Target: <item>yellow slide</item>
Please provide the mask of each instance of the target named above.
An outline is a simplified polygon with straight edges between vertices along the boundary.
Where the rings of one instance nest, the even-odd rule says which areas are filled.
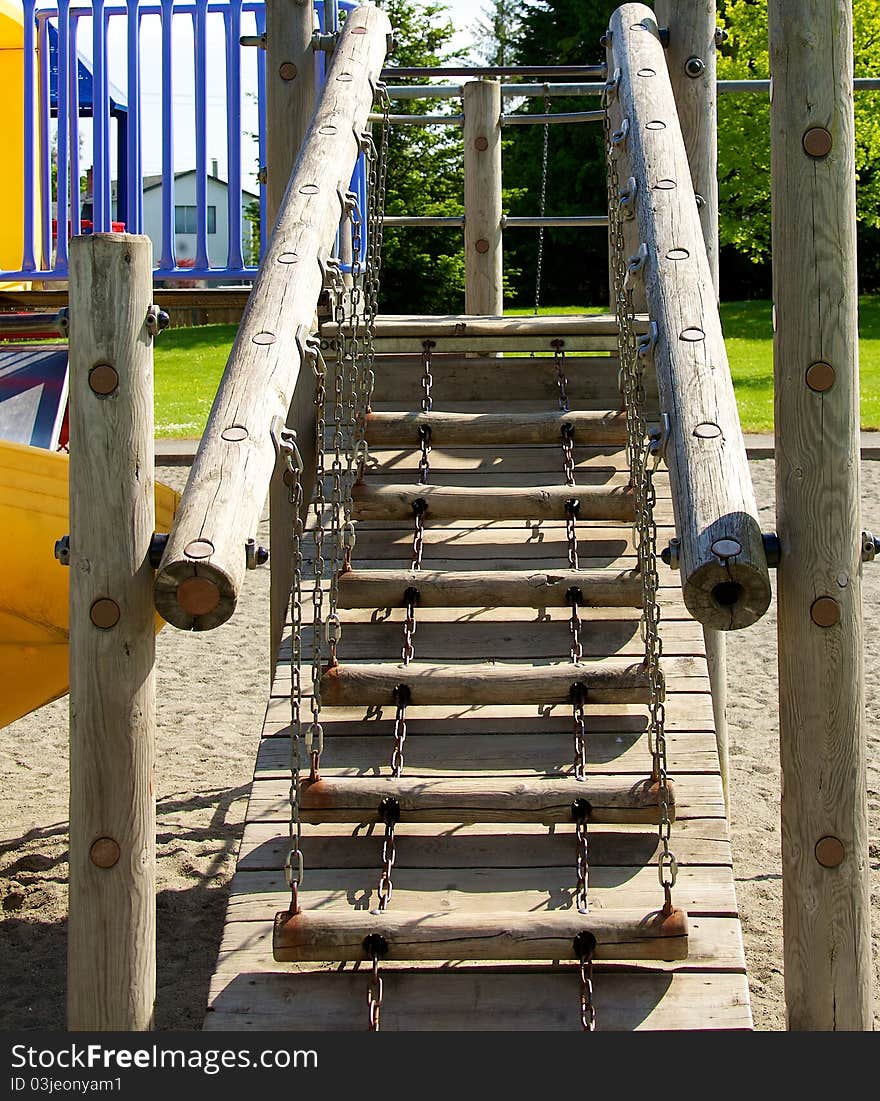
[[[0,440],[0,648],[0,728],[68,691],[68,570],[55,561],[54,552],[55,541],[68,532],[68,457],[62,454]],[[180,496],[168,487],[156,484],[156,527],[159,532],[169,532]],[[163,623],[157,618],[157,629]]]

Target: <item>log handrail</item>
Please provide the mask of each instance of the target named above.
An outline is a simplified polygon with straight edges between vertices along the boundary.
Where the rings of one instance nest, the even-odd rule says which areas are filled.
[[[706,626],[727,631],[749,626],[764,614],[772,597],[765,551],[699,215],[674,98],[654,13],[642,4],[624,4],[610,20],[609,74],[620,75],[615,92],[620,113],[629,123],[617,133],[625,133],[620,184],[625,189],[630,177],[636,181],[635,216],[643,258],[642,272],[649,315],[658,327],[653,354],[662,411],[669,418],[666,454],[679,547],[679,557],[684,601],[691,614]]]
[[[349,13],[330,65],[325,85],[288,184],[271,240],[263,260],[222,379],[156,577],[155,600],[157,610],[170,623],[182,629],[207,630],[224,623],[234,611],[246,567],[246,542],[255,535],[276,460],[270,427],[276,417],[287,419],[292,402],[296,402],[291,422],[297,428],[303,456],[314,451],[314,380],[304,344],[312,331],[316,305],[324,280],[324,262],[330,253],[372,105],[391,30],[387,15],[373,6],[362,6]]]

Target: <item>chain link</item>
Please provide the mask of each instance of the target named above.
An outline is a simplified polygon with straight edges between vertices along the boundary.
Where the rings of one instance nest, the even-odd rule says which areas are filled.
[[[545,122],[543,128],[541,182],[539,204],[539,216],[543,220],[546,213],[546,202],[548,170],[550,127],[549,122]],[[545,233],[545,226],[541,224],[538,231],[538,247],[537,252],[534,309],[534,313],[537,317],[539,312],[542,288],[543,262]],[[550,113],[552,104],[549,95],[544,96],[544,112],[546,116]]]
[[[387,910],[393,891],[392,877],[396,856],[395,828],[400,819],[400,805],[397,799],[389,797],[382,800],[379,809],[379,817],[385,826],[382,850],[382,867],[377,891],[378,897],[378,908],[379,912]]]
[[[568,380],[565,368],[565,356],[564,341],[560,339],[555,339],[550,343],[554,350],[554,364],[556,372],[556,382],[558,394],[558,403],[561,411],[567,412],[571,409],[567,392]]]
[[[433,382],[432,365],[433,349],[436,345],[436,341],[425,339],[422,345],[422,378],[421,382],[423,394],[421,404],[422,412],[430,412],[433,408],[433,399],[432,390]]]
[[[572,570],[579,570],[578,555],[578,544],[576,523],[580,508],[580,501],[576,498],[570,498],[564,503],[568,560],[569,566]]]
[[[573,453],[574,439],[574,426],[567,422],[562,425],[561,429],[563,460],[563,468],[566,485],[575,486],[575,466]]]
[[[430,456],[432,449],[432,427],[428,424],[423,424],[419,426],[418,433],[420,448],[420,457],[418,467],[418,484],[427,484],[430,470]]]
[[[396,712],[394,734],[394,745],[391,760],[392,775],[394,779],[399,779],[402,773],[404,761],[404,747],[407,734],[406,713],[411,697],[411,690],[406,684],[399,684],[394,691],[394,700],[396,707]]]
[[[664,910],[671,910],[671,891],[677,877],[677,864],[669,846],[671,823],[665,730],[665,684],[660,662],[662,652],[656,547],[656,524],[654,513],[656,498],[646,418],[645,360],[652,354],[655,338],[639,342],[636,332],[633,279],[645,267],[646,253],[640,249],[639,263],[630,264],[625,254],[623,219],[633,211],[637,190],[636,181],[630,178],[625,189],[621,189],[617,160],[625,143],[628,126],[623,125],[612,134],[611,105],[620,80],[617,72],[604,93],[607,180],[613,295],[618,322],[621,388],[627,416],[627,452],[634,503],[634,536],[643,591],[643,609],[641,633],[645,648],[644,664],[649,678],[649,740],[652,756],[652,781],[656,784],[660,806],[658,873],[664,893]]]
[[[427,509],[427,501],[423,498],[417,498],[412,505],[414,517],[414,529],[411,564],[411,570],[421,570],[424,547],[424,516]]]
[[[384,990],[384,984],[380,971],[380,959],[386,955],[388,950],[388,945],[383,936],[376,934],[370,934],[364,939],[363,946],[365,952],[371,960],[371,972],[367,995],[368,1011],[368,1030],[372,1032],[380,1032],[380,1021]]]
[[[566,599],[572,609],[569,624],[571,639],[571,657],[572,663],[577,665],[582,661],[583,653],[580,633],[582,622],[579,609],[583,602],[582,590],[578,586],[573,586],[566,592]]]

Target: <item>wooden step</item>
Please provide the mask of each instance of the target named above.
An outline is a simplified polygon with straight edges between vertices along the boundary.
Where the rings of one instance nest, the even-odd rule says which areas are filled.
[[[435,485],[379,485],[361,483],[354,487],[353,519],[358,520],[385,521],[412,520],[414,502],[421,499],[427,502],[424,520],[566,520],[568,501],[575,500],[579,503],[577,517],[581,520],[607,520],[630,522],[634,521],[634,496],[629,487],[590,488],[556,485],[515,489],[500,489],[492,487],[450,487]]]
[[[320,684],[322,702],[326,706],[394,706],[398,686],[406,685],[410,692],[410,703],[414,706],[449,704],[481,705],[564,704],[571,700],[573,687],[578,684],[585,686],[587,703],[645,703],[650,701],[649,677],[642,663],[614,666],[596,663],[580,665],[565,663],[543,666],[510,664],[447,665],[413,663],[407,665],[387,664],[337,665],[324,669]]]
[[[300,790],[300,809],[302,822],[382,822],[381,804],[387,799],[397,800],[402,822],[480,822],[573,823],[575,805],[586,799],[586,820],[598,823],[657,824],[660,819],[659,786],[649,778],[634,779],[626,776],[595,776],[583,781],[568,777],[550,776],[538,779],[504,778],[434,778],[395,779],[371,776],[347,777],[332,776],[302,783]],[[674,818],[674,784],[668,780],[670,819]]]
[[[418,607],[508,607],[528,608],[561,607],[571,604],[571,590],[577,590],[579,605],[589,607],[640,608],[642,603],[642,581],[636,570],[535,571],[491,570],[464,572],[454,572],[431,570],[368,570],[354,569],[338,575],[338,605],[342,608],[382,608],[404,606],[408,589],[416,589]]]
[[[569,426],[574,446],[624,446],[626,442],[626,414],[619,411],[601,413],[580,411],[516,414],[415,412],[377,412],[369,414],[366,421],[366,439],[372,447],[411,441],[413,447],[419,447],[419,431],[427,426],[431,429],[431,445],[457,446],[561,445],[564,429]]]
[[[364,940],[379,936],[387,947],[382,961],[449,960],[577,960],[576,938],[586,935],[594,941],[593,959],[607,960],[686,960],[688,951],[688,924],[686,912],[676,909],[667,915],[660,911],[598,910],[584,914],[571,909],[526,913],[499,912],[491,914],[435,912],[427,914],[403,911],[337,912],[302,910],[296,915],[283,912],[276,915],[273,938],[273,958],[281,962],[355,961],[372,959]]]

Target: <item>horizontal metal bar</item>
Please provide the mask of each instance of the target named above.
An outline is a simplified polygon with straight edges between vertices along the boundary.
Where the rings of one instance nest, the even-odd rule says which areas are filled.
[[[561,228],[602,227],[608,225],[608,218],[604,215],[588,216],[574,216],[516,217],[502,216],[502,228],[522,228],[557,227]]]
[[[388,114],[388,122],[393,125],[409,125],[418,126],[441,125],[462,126],[464,122],[464,116],[460,114],[445,115]],[[382,123],[385,116],[380,113],[374,113],[369,116],[369,121],[375,123]]]
[[[383,222],[386,227],[431,227],[435,228],[448,227],[462,228],[464,224],[464,216],[385,216]]]
[[[65,313],[34,312],[30,313],[0,313],[0,336],[7,334],[37,334],[54,333],[60,336],[67,335],[67,318]]]
[[[387,92],[391,100],[446,99],[460,98],[462,94],[462,85],[458,84],[448,85],[423,85],[396,85],[387,87]]]
[[[601,110],[577,112],[561,112],[553,114],[502,114],[501,119],[502,125],[564,124],[568,123],[601,122],[605,120],[605,111]]]
[[[384,69],[382,73],[383,82],[401,78],[462,77],[487,78],[508,77],[560,77],[604,78],[606,73],[606,65],[591,65],[462,67],[396,67]]]
[[[717,82],[718,93],[769,93],[771,83],[769,79],[757,79],[753,80],[723,80]],[[880,78],[867,77],[854,79],[854,91],[865,91],[880,90]]]

